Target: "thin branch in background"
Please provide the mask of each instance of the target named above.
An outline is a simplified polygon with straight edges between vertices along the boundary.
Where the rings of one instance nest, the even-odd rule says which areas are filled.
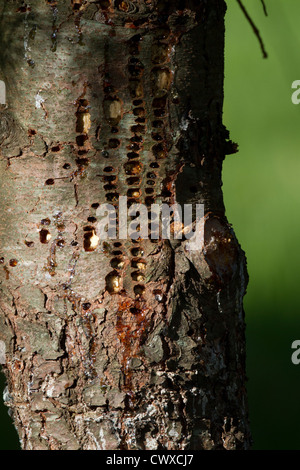
[[[266,6],[264,0],[261,0],[261,2],[265,16],[268,16],[268,14]]]
[[[241,0],[237,0],[238,3],[246,18],[250,24],[251,27],[259,42],[264,59],[265,58],[269,57],[268,56],[267,52],[266,52],[264,44],[259,31],[248,13]]]

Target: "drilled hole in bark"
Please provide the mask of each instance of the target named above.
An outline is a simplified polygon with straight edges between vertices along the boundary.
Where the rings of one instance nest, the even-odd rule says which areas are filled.
[[[86,112],[77,112],[76,114],[77,118],[76,125],[76,132],[80,133],[81,134],[87,134],[91,126],[90,114],[89,113],[85,111]]]
[[[46,244],[50,242],[51,236],[50,232],[46,229],[41,229],[39,233],[40,241],[41,243]]]
[[[154,116],[157,118],[161,118],[166,117],[166,110],[162,109],[155,109],[154,112]]]
[[[118,178],[114,175],[107,175],[103,177],[104,181],[110,183],[111,183],[117,179]]]
[[[113,250],[112,253],[115,257],[119,257],[122,256],[122,251],[120,250]]]
[[[172,75],[170,69],[166,67],[154,67],[151,72],[151,77],[154,91],[168,90],[171,84],[172,79]]]
[[[105,279],[106,281],[106,288],[109,293],[116,293],[120,291],[121,287],[121,279],[117,271],[113,271],[107,275]]]
[[[164,108],[166,107],[167,103],[167,95],[164,95],[164,96],[156,98],[153,99],[152,104],[153,108],[165,109]]]
[[[122,115],[122,107],[121,102],[119,99],[115,99],[111,97],[109,97],[104,100],[103,109],[104,107],[104,114],[106,119],[111,126],[117,126],[121,119]]]
[[[149,180],[146,181],[147,185],[152,186],[156,185],[155,184],[155,181]]]
[[[109,140],[108,144],[109,148],[114,149],[118,148],[120,145],[120,140],[118,139],[109,139]]]
[[[143,256],[144,255],[144,251],[139,247],[135,247],[131,249],[131,252],[132,256],[137,257]]]
[[[52,178],[50,178],[45,181],[45,185],[54,185],[55,184],[55,180]]]
[[[9,264],[12,268],[13,267],[17,266],[18,262],[18,260],[16,259],[10,259]]]
[[[111,129],[111,133],[115,134],[119,132],[119,128],[115,127],[112,127]]]
[[[41,220],[41,225],[45,225],[48,226],[52,223],[51,222],[49,218],[46,218]]]
[[[152,122],[152,126],[155,128],[160,128],[160,129],[164,127],[164,122],[160,120],[156,120]]]
[[[137,282],[141,282],[144,281],[145,277],[143,273],[139,271],[134,271],[131,275],[132,279]]]
[[[28,134],[30,137],[36,135],[37,133],[37,131],[33,129],[29,129],[28,132]]]
[[[139,295],[143,295],[143,294],[145,291],[145,287],[141,285],[138,285],[134,286],[134,294],[138,296]]]
[[[92,232],[94,231],[94,227],[92,226],[85,226],[83,229],[84,232]]]
[[[140,150],[141,149],[141,145],[137,143],[131,143],[131,144],[127,146],[128,150],[130,150],[136,152]]]
[[[147,174],[147,178],[149,178],[153,179],[157,178],[157,177],[156,173],[152,172],[148,172]]]
[[[132,178],[128,178],[126,181],[127,186],[128,185],[132,185],[140,183],[140,178],[138,177],[130,177]]]
[[[57,246],[62,248],[63,247],[65,246],[65,241],[62,239],[61,239],[56,242]]]
[[[83,303],[82,306],[83,310],[87,311],[88,310],[90,309],[91,305],[91,303],[87,302],[85,303]]]
[[[65,163],[63,166],[64,169],[70,169],[71,165],[69,163]]]
[[[145,122],[147,121],[145,117],[137,117],[139,118],[135,119],[135,122],[141,124],[147,123]]]
[[[92,223],[96,223],[97,222],[97,218],[92,216],[89,216],[87,219],[88,222]]]
[[[129,152],[127,155],[128,159],[130,160],[134,159],[139,158],[139,154],[135,152]]]
[[[156,133],[152,133],[152,138],[154,141],[161,142],[163,140],[163,136],[160,134]]]
[[[4,264],[4,257],[1,257],[0,260],[0,264]]]
[[[138,162],[128,162],[124,164],[125,172],[128,175],[135,175],[140,173],[142,168],[141,164]]]
[[[135,136],[131,137],[130,141],[134,143],[142,143],[143,141],[143,137],[138,135],[133,135]]]
[[[107,201],[112,202],[117,202],[119,199],[119,194],[117,193],[107,193],[106,196]]]
[[[129,209],[132,205],[137,203],[137,200],[133,198],[128,198],[127,202],[127,206]],[[138,211],[136,214],[136,217],[140,216],[139,215]],[[133,218],[135,218],[135,216],[130,217]]]
[[[137,188],[132,188],[127,191],[127,196],[129,197],[136,198],[140,197],[141,193],[139,189]]]
[[[131,76],[136,79],[141,77],[143,73],[144,69],[144,67],[139,65],[130,65],[132,64],[128,65],[128,71]]]
[[[111,157],[110,156],[108,151],[104,150],[101,152],[102,156],[102,157],[107,158]]]
[[[131,78],[130,78],[128,86],[129,87],[129,91],[131,98],[136,99],[143,97],[144,91],[143,93],[143,88],[142,84],[139,80]],[[137,101],[141,101],[142,104],[142,100],[135,100]]]
[[[60,145],[55,145],[57,146],[53,146],[51,149],[51,151],[55,153],[58,152],[62,149],[62,146]]]
[[[116,185],[108,184],[106,185],[104,185],[104,190],[107,191],[113,191],[117,189],[117,186]]]
[[[105,167],[103,171],[105,172],[109,172],[107,173],[114,171],[114,168],[110,166],[106,166],[108,167]]]
[[[115,257],[117,258],[113,258],[110,263],[112,268],[117,269],[122,269],[124,266],[124,262],[122,258],[120,257]]]
[[[90,252],[94,251],[97,247],[99,243],[99,238],[96,234],[94,228],[92,228],[92,231],[86,232],[84,235],[84,247],[85,251]]]
[[[145,133],[145,126],[139,124],[131,126],[131,127],[130,131],[136,134],[140,134]]]
[[[112,245],[114,245],[114,247],[118,248],[122,246],[122,243],[120,242],[116,242]]]
[[[159,164],[157,162],[153,162],[149,165],[151,169],[152,168],[155,169],[159,168]]]
[[[147,196],[145,199],[145,204],[148,208],[149,207],[153,204],[155,203],[155,201],[153,197],[151,196]]]
[[[153,194],[154,193],[154,189],[152,188],[146,188],[145,190],[146,194]]]
[[[144,271],[146,268],[146,261],[142,259],[138,259],[136,260],[132,260],[131,265],[131,267],[139,270],[140,271]]]
[[[165,148],[163,144],[159,143],[157,144],[155,144],[152,148],[153,155],[158,159],[162,159],[166,157],[167,154]]]
[[[144,105],[144,101],[140,99],[135,99],[137,100],[133,100],[133,105],[136,107],[142,107],[140,106]]]
[[[24,240],[26,241],[23,243],[25,243],[27,247],[33,247],[34,246],[34,242],[32,241],[28,241]]]
[[[142,107],[138,107],[133,109],[133,114],[136,116],[140,117],[145,115],[145,109]]]
[[[79,147],[81,147],[85,145],[85,143],[88,139],[87,135],[80,135],[76,137],[76,142]]]
[[[94,209],[96,209],[101,205],[98,203],[94,203],[92,205],[91,203],[91,207]]]

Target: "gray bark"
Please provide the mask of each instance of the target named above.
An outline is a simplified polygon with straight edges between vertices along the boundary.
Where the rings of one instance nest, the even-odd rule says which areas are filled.
[[[1,78],[7,86],[7,104],[0,113],[1,245],[0,357],[8,383],[6,403],[12,411],[23,449],[149,449],[248,449],[250,444],[245,383],[245,349],[243,299],[247,283],[245,256],[225,215],[221,186],[222,163],[226,153],[236,151],[222,123],[225,0],[177,1],[91,1],[37,1],[26,3],[1,0]],[[132,202],[199,203],[205,204],[205,245],[203,250],[188,252],[186,241],[152,240],[97,240],[97,206],[106,202],[117,204],[119,196],[128,196]]]

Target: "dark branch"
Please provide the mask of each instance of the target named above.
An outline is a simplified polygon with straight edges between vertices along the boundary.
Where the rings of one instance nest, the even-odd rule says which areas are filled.
[[[250,24],[251,27],[259,42],[263,55],[264,58],[267,58],[268,56],[267,52],[266,52],[264,44],[259,31],[247,11],[241,0],[237,0],[238,3],[246,18]]]
[[[261,0],[261,2],[265,16],[268,16],[268,14],[266,6],[264,0]]]

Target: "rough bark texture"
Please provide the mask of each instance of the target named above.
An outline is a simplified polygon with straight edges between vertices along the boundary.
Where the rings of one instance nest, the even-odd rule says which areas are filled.
[[[222,123],[225,2],[221,0],[151,1],[33,1],[1,0],[1,77],[7,85],[7,105],[0,113],[1,167],[1,266],[0,357],[8,383],[4,399],[12,411],[23,449],[247,449],[250,441],[245,388],[245,357],[243,299],[247,282],[245,257],[225,216],[221,187],[221,172],[224,155],[235,150]],[[107,202],[117,205],[119,196],[128,196],[129,202],[205,203],[205,245],[203,250],[188,251],[186,241],[150,240],[97,240],[97,205]]]

